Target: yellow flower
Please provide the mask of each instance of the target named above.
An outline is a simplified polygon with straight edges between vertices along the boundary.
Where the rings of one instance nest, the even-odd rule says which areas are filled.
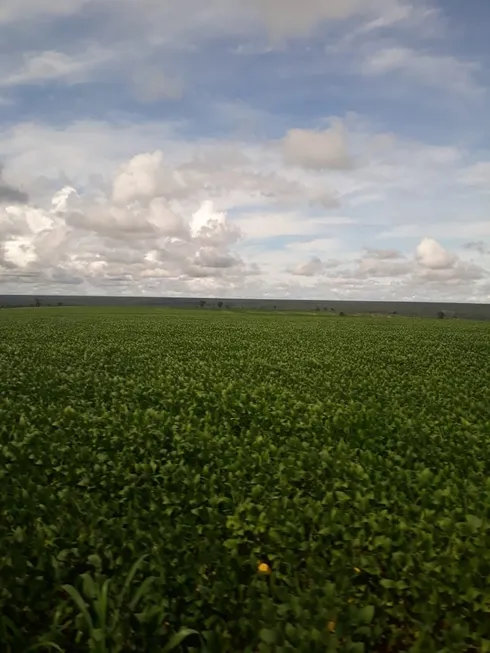
[[[358,574],[362,573],[361,572],[361,569],[357,567],[354,567],[354,571]]]
[[[335,632],[336,624],[334,621],[329,621],[327,625],[327,627],[330,633],[334,633]]]
[[[270,566],[266,563],[262,562],[263,563],[259,563],[258,568],[258,572],[262,574],[267,575],[271,574],[271,570]]]

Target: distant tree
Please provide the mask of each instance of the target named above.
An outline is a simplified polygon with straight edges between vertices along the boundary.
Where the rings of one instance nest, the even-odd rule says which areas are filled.
[[[39,307],[41,306],[41,302],[37,297],[35,300],[35,307]]]
[[[218,303],[218,308],[219,308],[221,309],[223,305],[223,303],[224,302],[220,301]]]
[[[324,307],[323,309],[324,311],[328,311],[329,310],[328,307]]]
[[[331,310],[331,312],[335,313],[336,312],[334,308],[329,309]]]
[[[200,303],[200,308],[202,309],[206,305],[206,301],[204,300],[200,300],[199,305]]]
[[[226,304],[225,307],[226,310],[230,310],[231,308],[232,307],[228,304]]]
[[[345,315],[345,314],[342,310],[339,314],[339,316],[344,317]]]
[[[57,304],[59,307],[62,306],[63,306],[63,302],[59,301]]]
[[[392,312],[392,315],[397,315],[397,311],[396,310]]]
[[[437,316],[438,319],[443,319],[445,316],[444,312],[442,311],[438,311]]]
[[[273,310],[276,310],[277,308],[277,307],[275,304],[273,307]]]

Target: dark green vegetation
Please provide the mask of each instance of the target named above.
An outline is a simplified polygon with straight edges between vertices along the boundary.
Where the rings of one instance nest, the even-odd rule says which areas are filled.
[[[416,320],[255,314],[209,311],[38,309],[3,311],[0,322],[0,651],[162,652],[177,644],[179,631],[188,650],[216,652],[297,651],[395,652],[490,651],[490,329],[488,324],[449,320]],[[257,566],[265,562],[273,569],[270,575],[259,574]]]
[[[171,297],[157,297],[141,296],[137,297],[121,296],[76,296],[72,295],[58,296],[0,295],[0,309],[16,307],[53,306],[116,307],[135,308],[139,307],[180,308],[202,308],[211,309],[230,308],[235,310],[288,311],[326,311],[338,314],[343,313],[349,315],[389,315],[394,314],[411,317],[437,317],[441,312],[443,317],[482,320],[490,320],[490,304],[438,302],[408,302],[340,300],[258,299],[228,298],[223,301],[219,298]]]

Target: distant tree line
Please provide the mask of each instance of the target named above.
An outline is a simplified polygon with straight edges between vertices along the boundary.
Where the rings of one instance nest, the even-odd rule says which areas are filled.
[[[1,304],[0,309],[17,308],[23,308],[30,307],[26,304]],[[30,306],[38,308],[43,305],[39,298],[35,298],[33,302]],[[46,303],[45,306],[55,306],[62,307],[64,302],[58,301],[56,304]]]

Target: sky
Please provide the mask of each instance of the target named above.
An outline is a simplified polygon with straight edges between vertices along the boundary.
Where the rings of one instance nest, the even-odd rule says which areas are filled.
[[[0,7],[0,294],[122,295],[490,302],[490,59],[489,0],[233,0],[2,0]]]

